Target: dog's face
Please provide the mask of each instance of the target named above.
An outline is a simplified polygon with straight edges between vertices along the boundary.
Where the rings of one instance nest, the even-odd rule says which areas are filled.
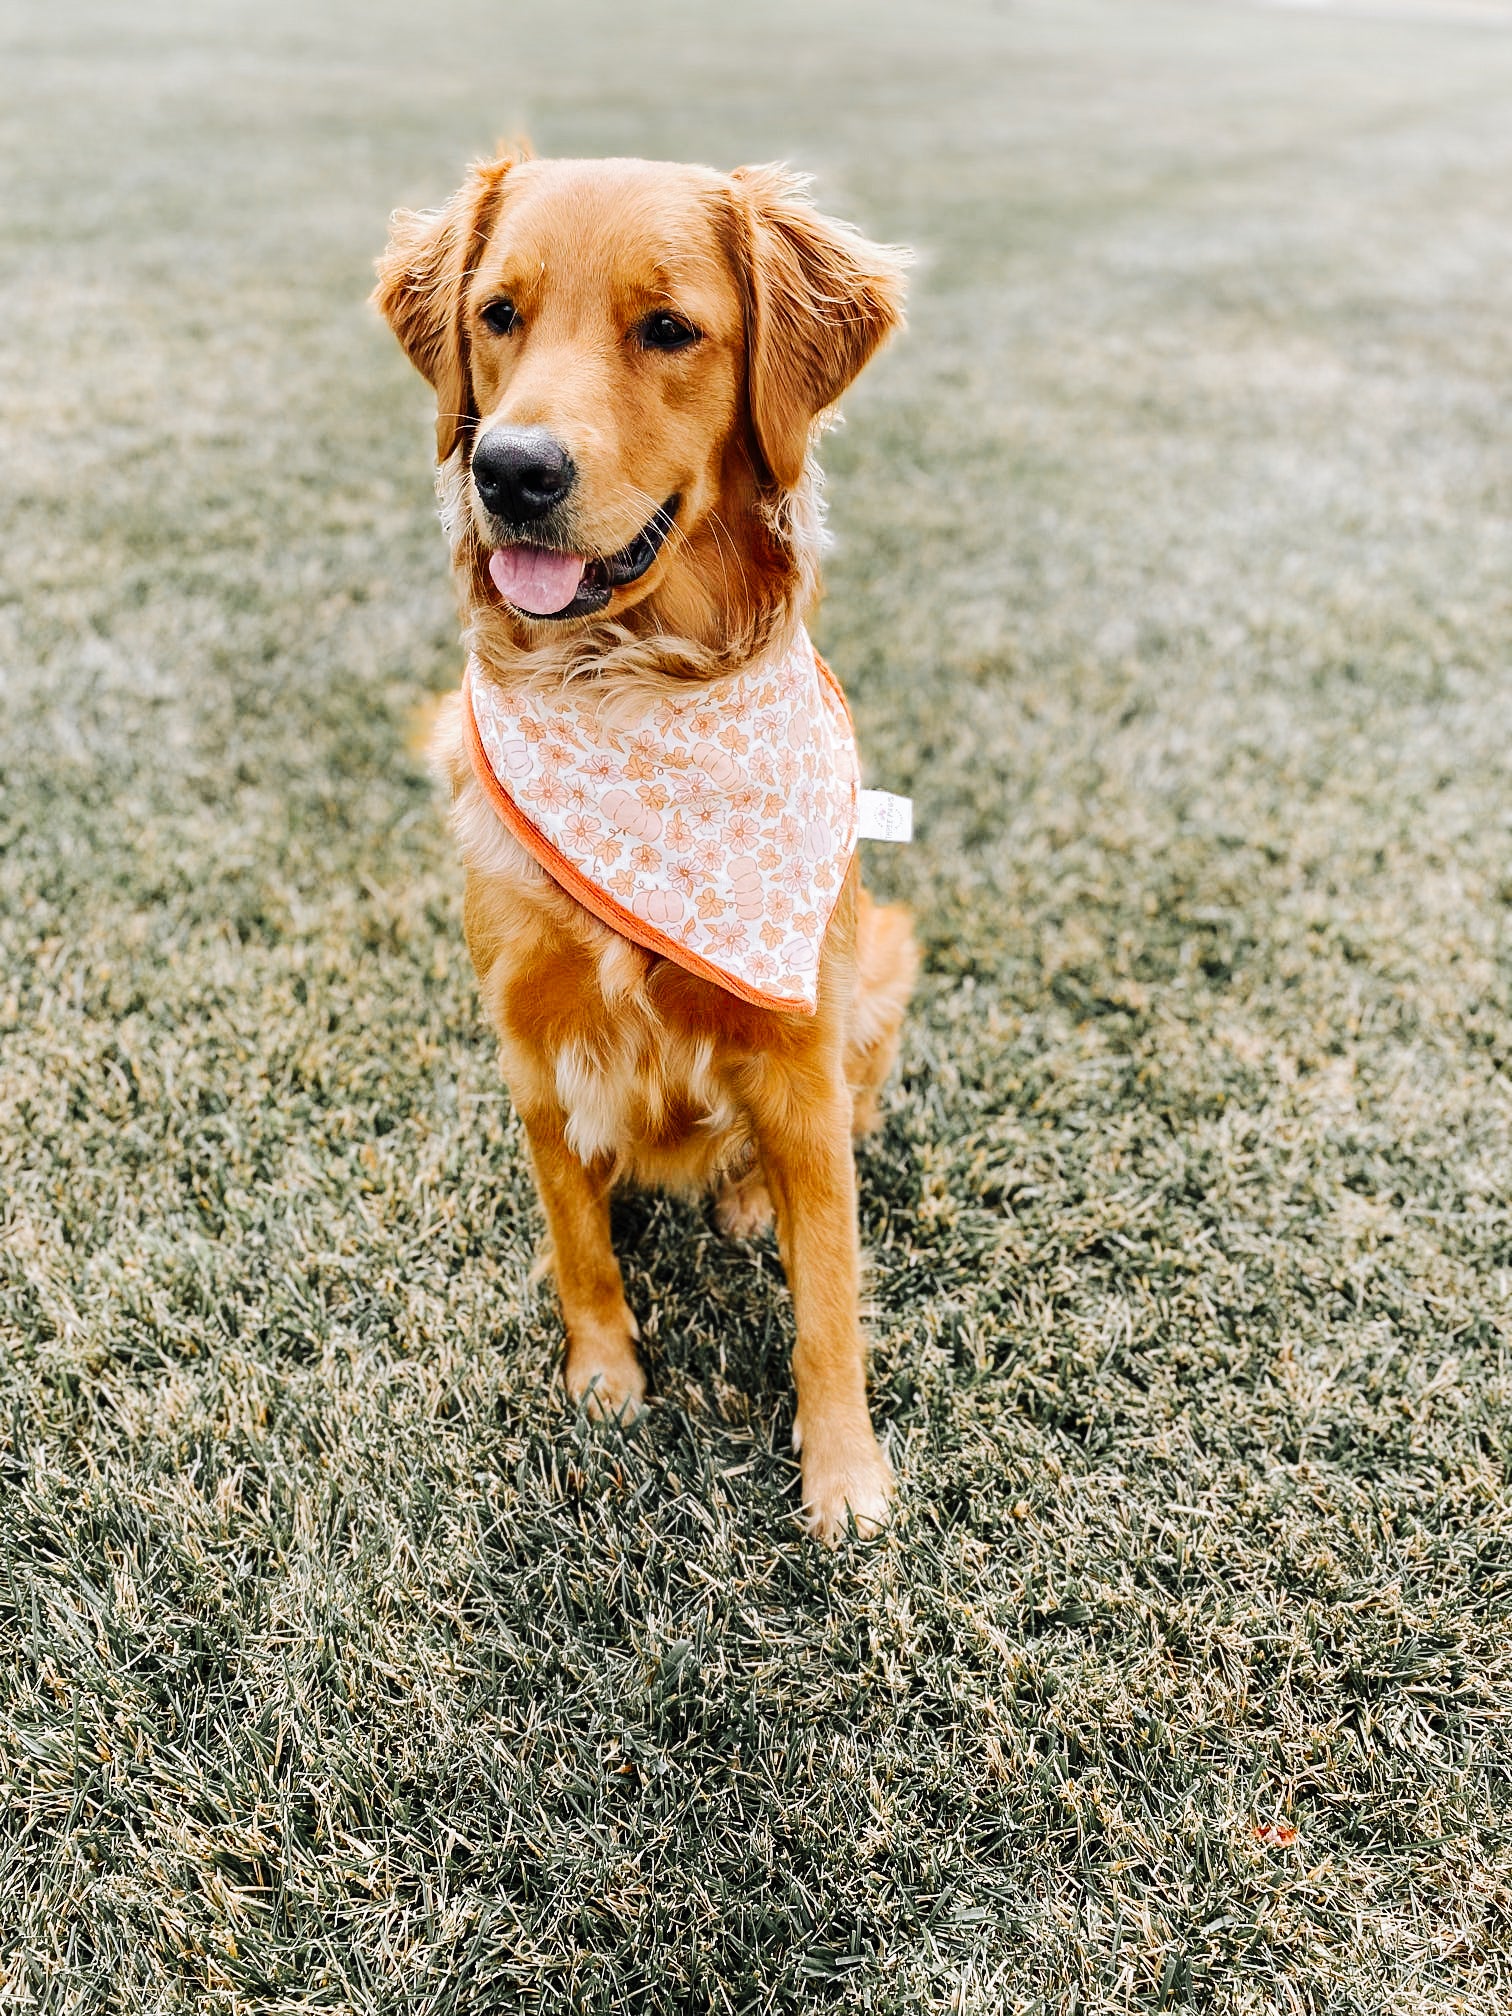
[[[734,272],[718,237],[710,178],[644,164],[526,163],[516,168],[467,298],[473,396],[479,417],[470,460],[473,516],[502,598],[525,613],[556,621],[598,612],[618,593],[642,592],[672,526],[699,524],[718,499],[724,449],[735,430],[745,330]]]
[[[443,213],[397,216],[375,298],[407,351],[438,392],[438,457],[465,450],[470,531],[463,563],[526,638],[607,615],[617,620],[654,598],[680,569],[749,580],[754,520],[772,524],[771,499],[799,482],[815,417],[834,402],[901,315],[899,260],[817,214],[779,170],[746,170],[727,177],[704,169],[638,161],[503,161],[477,168]]]

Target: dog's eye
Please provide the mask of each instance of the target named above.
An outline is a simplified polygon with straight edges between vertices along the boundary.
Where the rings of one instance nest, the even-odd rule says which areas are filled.
[[[486,305],[481,312],[481,320],[494,334],[506,335],[517,325],[518,317],[514,305],[505,298]]]
[[[680,317],[667,311],[655,311],[639,324],[636,334],[643,348],[654,350],[669,351],[680,350],[699,340],[699,331]]]

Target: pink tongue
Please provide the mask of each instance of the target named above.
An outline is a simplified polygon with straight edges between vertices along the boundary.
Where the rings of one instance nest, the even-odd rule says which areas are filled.
[[[576,596],[585,565],[581,556],[514,544],[495,550],[489,560],[489,574],[502,597],[518,609],[536,615],[553,615],[566,608]]]

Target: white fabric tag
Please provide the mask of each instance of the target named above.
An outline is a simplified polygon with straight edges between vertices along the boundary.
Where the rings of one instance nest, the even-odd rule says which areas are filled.
[[[858,838],[902,843],[911,841],[913,828],[912,799],[877,790],[861,789],[858,794]]]

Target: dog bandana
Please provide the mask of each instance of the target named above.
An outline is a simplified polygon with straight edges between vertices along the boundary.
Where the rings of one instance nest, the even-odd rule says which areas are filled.
[[[557,883],[613,930],[756,1006],[814,1014],[820,950],[856,846],[863,800],[882,800],[886,794],[861,793],[854,731],[840,688],[801,628],[789,652],[777,663],[754,665],[712,687],[649,694],[638,703],[617,692],[611,713],[590,681],[550,689],[497,684],[471,659],[462,685],[474,771],[506,826]]]

